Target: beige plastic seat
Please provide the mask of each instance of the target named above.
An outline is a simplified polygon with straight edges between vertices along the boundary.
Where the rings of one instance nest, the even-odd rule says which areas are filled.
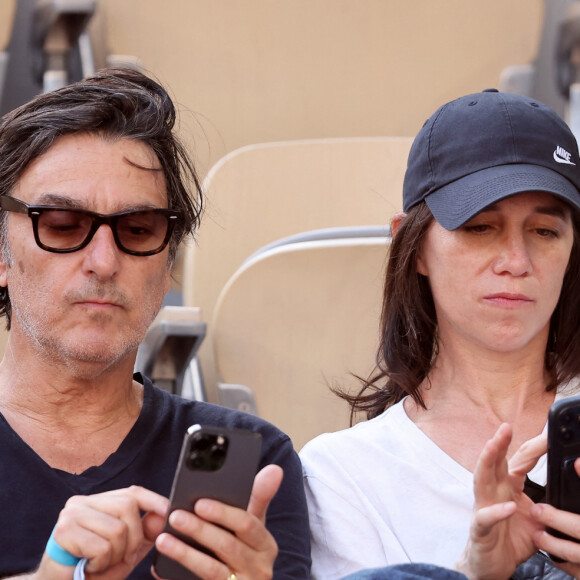
[[[184,251],[183,274],[183,305],[200,307],[202,320],[208,323],[207,336],[198,353],[209,400],[217,401],[215,363],[211,348],[213,328],[211,322],[217,298],[225,284],[247,257],[262,247],[276,240],[312,229],[389,223],[392,216],[402,208],[402,183],[412,137],[375,137],[369,138],[320,139],[260,144],[241,148],[227,155],[210,170],[204,184],[207,195],[207,208],[196,243],[190,243]]]
[[[249,386],[255,398],[258,415],[272,422],[291,436],[297,450],[319,433],[346,428],[349,424],[349,406],[329,390],[331,385],[357,389],[359,384],[349,373],[366,377],[373,369],[378,340],[378,328],[381,309],[384,265],[390,237],[363,237],[311,241],[280,245],[259,253],[245,263],[226,284],[218,300],[213,321],[213,344],[220,381]]]

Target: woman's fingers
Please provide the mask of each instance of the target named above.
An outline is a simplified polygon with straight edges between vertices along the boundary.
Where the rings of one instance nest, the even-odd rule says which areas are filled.
[[[536,464],[540,457],[544,455],[547,451],[547,435],[543,433],[523,443],[509,461],[509,467],[510,473],[524,477]]]
[[[560,510],[546,504],[537,504],[532,509],[530,513],[549,530],[539,530],[534,535],[534,540],[538,549],[542,550],[563,561],[556,564],[573,577],[580,577],[580,540],[580,515]],[[558,531],[571,537],[563,538],[558,536]]]
[[[478,459],[474,473],[474,483],[475,503],[476,509],[501,502],[511,499],[501,492],[502,490],[499,483],[506,479],[508,475],[506,457],[512,435],[511,427],[507,424],[502,424],[491,439],[486,443]]]
[[[475,512],[472,523],[471,532],[473,539],[486,537],[491,532],[493,527],[500,522],[505,520],[515,513],[517,506],[515,502],[510,501],[508,502],[496,504],[481,508]]]

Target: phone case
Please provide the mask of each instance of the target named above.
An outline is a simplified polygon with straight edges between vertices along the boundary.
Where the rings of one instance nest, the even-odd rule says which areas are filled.
[[[249,430],[234,430],[210,426],[194,425],[188,429],[182,448],[170,496],[170,513],[176,509],[192,511],[196,501],[201,498],[215,499],[227,504],[245,509],[248,505],[254,478],[258,469],[261,452],[262,440],[260,434]],[[198,580],[197,576],[173,560],[157,553],[155,565],[156,572],[162,578],[170,580]],[[208,549],[174,531],[167,521],[164,529],[191,545],[215,557]]]
[[[548,420],[548,453],[547,502],[556,508],[580,514],[580,480],[574,468],[574,460],[580,456],[580,396],[575,396],[555,401],[550,410]],[[558,537],[579,541],[556,530],[549,529],[550,533]]]

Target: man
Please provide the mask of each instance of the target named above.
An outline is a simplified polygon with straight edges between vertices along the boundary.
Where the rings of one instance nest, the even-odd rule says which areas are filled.
[[[254,417],[223,408],[170,396],[133,372],[137,349],[169,288],[171,268],[179,242],[197,227],[201,211],[201,192],[193,166],[173,131],[176,111],[164,88],[137,71],[111,69],[52,93],[44,94],[4,117],[0,125],[0,287],[0,313],[5,314],[10,334],[0,370],[0,577],[29,573],[34,578],[72,578],[77,562],[91,578],[150,578],[155,544],[158,551],[174,559],[201,578],[288,579],[309,578],[309,552],[307,518],[298,459],[288,438],[269,424]],[[195,423],[259,431],[264,439],[261,464],[247,512],[205,499],[197,503],[194,515],[180,510],[171,514],[172,527],[216,553],[216,559],[162,531],[172,480],[186,428]],[[190,195],[187,183],[193,183],[195,196]]]

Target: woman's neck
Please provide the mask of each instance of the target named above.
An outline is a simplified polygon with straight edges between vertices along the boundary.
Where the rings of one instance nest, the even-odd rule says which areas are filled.
[[[555,392],[545,390],[549,381],[544,362],[544,349],[528,348],[507,353],[464,347],[460,349],[441,344],[437,358],[428,377],[419,388],[426,407],[422,408],[409,398],[405,402],[405,409],[411,420],[448,454],[471,471],[484,444],[490,438],[501,423],[508,422],[513,426],[514,438],[510,451],[510,455],[525,441],[541,432],[546,422],[549,408],[555,398]]]

